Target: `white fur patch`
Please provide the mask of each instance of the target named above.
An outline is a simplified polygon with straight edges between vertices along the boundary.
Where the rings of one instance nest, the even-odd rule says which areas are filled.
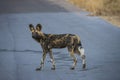
[[[84,48],[82,48],[78,47],[79,52],[80,50],[81,56],[84,55],[85,55],[84,50]]]
[[[81,55],[80,54],[81,58],[84,54],[85,56],[84,49],[85,48],[80,48],[79,46],[78,50],[80,51]],[[86,62],[86,60],[84,59],[82,59],[82,64],[85,64]]]

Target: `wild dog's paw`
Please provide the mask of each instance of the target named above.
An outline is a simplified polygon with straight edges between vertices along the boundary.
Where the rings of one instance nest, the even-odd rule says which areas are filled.
[[[76,68],[74,67],[69,68],[72,70],[73,70]]]
[[[36,71],[40,71],[42,69],[40,68],[36,68]]]
[[[85,69],[86,68],[86,64],[83,64],[82,68]]]
[[[56,70],[54,69],[56,68],[54,64],[51,69],[52,70]]]
[[[52,67],[51,70],[55,70],[55,67]]]

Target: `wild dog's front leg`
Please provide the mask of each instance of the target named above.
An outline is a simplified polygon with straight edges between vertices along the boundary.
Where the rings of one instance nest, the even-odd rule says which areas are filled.
[[[47,54],[45,50],[43,50],[43,53],[40,65],[40,67],[36,69],[37,71],[42,69],[43,65],[44,67],[44,62],[46,57],[46,53]]]
[[[49,53],[51,60],[52,64],[52,68],[50,69],[55,70],[55,62],[52,51],[51,49]]]

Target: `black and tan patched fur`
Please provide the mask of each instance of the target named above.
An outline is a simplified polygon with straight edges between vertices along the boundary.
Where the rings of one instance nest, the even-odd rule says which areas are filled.
[[[83,47],[82,46],[79,36],[78,36],[74,34],[46,34],[41,31],[42,30],[42,26],[41,24],[37,24],[35,29],[34,27],[31,23],[29,26],[30,30],[32,33],[32,38],[34,39],[39,43],[40,43],[43,50],[43,53],[40,65],[40,67],[35,70],[41,70],[44,64],[44,61],[46,57],[46,54],[49,53],[51,60],[52,64],[52,68],[50,69],[55,70],[55,63],[52,51],[52,48],[65,48],[67,47],[71,57],[72,57],[72,58],[74,62],[71,68],[69,69],[75,69],[75,68],[77,61],[77,60],[74,54],[76,53],[76,54],[80,55],[81,59],[82,57],[83,70],[86,66],[86,61]]]

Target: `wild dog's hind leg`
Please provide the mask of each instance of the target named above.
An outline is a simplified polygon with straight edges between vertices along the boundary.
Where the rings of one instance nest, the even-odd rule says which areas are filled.
[[[43,49],[43,53],[40,65],[40,67],[35,69],[37,70],[37,71],[42,69],[43,65],[44,67],[44,63],[46,56],[47,52],[44,50]]]
[[[79,53],[80,51],[80,56],[82,59],[82,66],[83,64],[82,68],[85,69],[86,67],[86,59],[84,51],[84,48],[82,47],[78,47]]]
[[[55,62],[52,51],[50,48],[49,54],[51,59],[52,64],[52,68],[50,69],[55,70]]]
[[[70,56],[71,56],[74,62],[71,68],[69,69],[74,70],[77,63],[77,59],[74,54],[74,48],[72,47],[68,47],[68,51],[70,52]]]

